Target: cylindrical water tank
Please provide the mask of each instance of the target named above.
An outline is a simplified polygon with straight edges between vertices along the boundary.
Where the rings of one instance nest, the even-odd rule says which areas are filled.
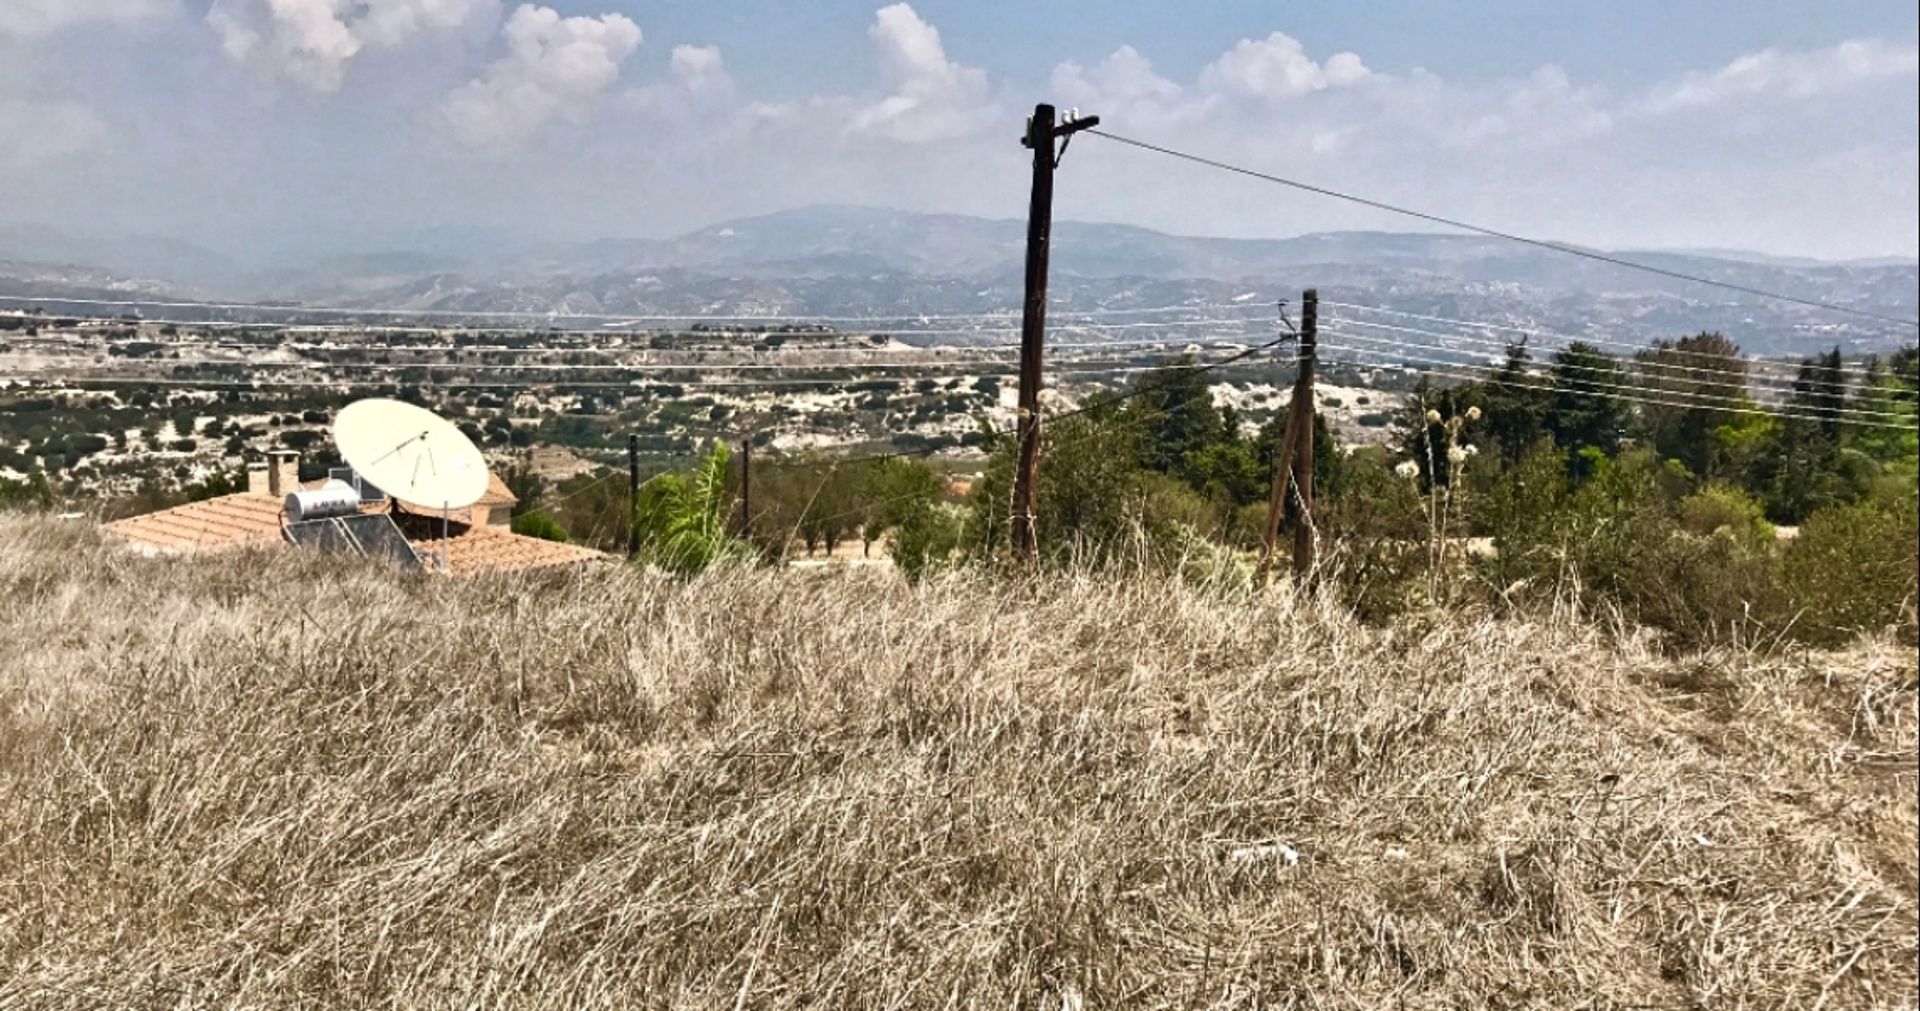
[[[284,506],[287,522],[294,522],[357,513],[360,495],[349,483],[331,478],[317,489],[295,491],[286,496]]]

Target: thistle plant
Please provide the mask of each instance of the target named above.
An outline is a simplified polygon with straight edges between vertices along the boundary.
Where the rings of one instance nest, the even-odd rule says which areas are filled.
[[[1481,408],[1471,405],[1463,412],[1444,418],[1437,409],[1428,409],[1424,417],[1428,424],[1427,435],[1423,442],[1428,458],[1429,489],[1428,496],[1429,538],[1429,600],[1436,604],[1441,603],[1441,593],[1445,579],[1446,553],[1450,523],[1453,517],[1455,488],[1468,460],[1479,453],[1476,445],[1461,442],[1463,429],[1482,418]],[[1432,429],[1439,427],[1445,436],[1444,455],[1448,463],[1445,483],[1438,481],[1439,472],[1435,465]]]

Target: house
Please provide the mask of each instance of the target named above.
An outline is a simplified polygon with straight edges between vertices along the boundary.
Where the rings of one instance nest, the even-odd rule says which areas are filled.
[[[451,511],[449,519],[472,526],[510,528],[513,508],[519,500],[496,473],[489,472],[488,489],[481,499],[469,507]],[[414,513],[438,517],[441,513],[437,507],[400,500],[403,507]],[[313,481],[302,486],[306,488],[318,488],[325,481]]]
[[[324,481],[299,482],[299,454],[284,450],[270,453],[268,460],[249,465],[247,490],[103,524],[105,533],[136,551],[148,554],[171,554],[293,544],[286,521],[285,500],[292,491],[317,489]],[[511,510],[517,499],[497,475],[490,474],[487,492],[480,501],[442,517],[439,510],[384,497],[370,497],[361,503],[360,512],[391,515],[401,534],[422,558],[444,560],[447,573],[460,574],[524,570],[608,559],[606,554],[583,547],[522,536],[510,532]]]

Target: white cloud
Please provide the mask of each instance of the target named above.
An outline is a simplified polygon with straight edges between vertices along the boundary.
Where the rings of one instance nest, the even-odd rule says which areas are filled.
[[[452,28],[463,24],[470,15],[479,10],[494,7],[498,0],[359,0],[360,14],[350,22],[356,36],[373,45],[395,45],[421,32]]]
[[[1447,130],[1449,142],[1456,145],[1479,145],[1495,141],[1534,148],[1579,140],[1608,132],[1615,125],[1609,99],[1600,89],[1576,86],[1560,66],[1546,63],[1524,79],[1495,82],[1492,86],[1478,89],[1446,89],[1446,103],[1456,111],[1435,121]]]
[[[13,34],[29,37],[43,36],[71,26],[89,23],[124,24],[159,16],[175,8],[175,0],[5,0],[0,6],[0,35]]]
[[[629,90],[621,98],[620,105],[650,119],[642,128],[650,132],[656,157],[666,151],[699,148],[713,143],[732,128],[740,111],[736,101],[737,87],[725,65],[720,49],[714,46],[678,45],[672,50],[666,80]]]
[[[104,136],[105,128],[93,111],[86,105],[66,99],[37,99],[0,95],[0,135],[9,139],[0,148],[0,171],[18,170],[73,155],[91,146]]]
[[[860,110],[852,121],[853,130],[878,132],[898,140],[918,142],[946,139],[973,133],[999,118],[984,70],[949,61],[937,29],[920,18],[910,5],[903,2],[879,9],[869,33],[884,62],[893,92]]]
[[[1708,106],[1743,96],[1764,95],[1805,98],[1836,91],[1873,79],[1912,77],[1920,72],[1920,47],[1869,39],[1848,41],[1823,50],[1792,52],[1771,48],[1741,56],[1714,72],[1690,72],[1671,84],[1655,89],[1644,105],[1649,111],[1663,112]]]
[[[1669,78],[1605,85],[1550,64],[1506,78],[1439,76],[1409,66],[1372,66],[1381,56],[1310,50],[1284,34],[1220,38],[1211,53],[1175,74],[1151,37],[1003,79],[983,73],[912,7],[898,3],[842,27],[853,48],[827,89],[757,92],[714,46],[677,45],[656,78],[629,81],[641,31],[621,16],[571,18],[516,0],[504,31],[493,0],[218,0],[212,18],[236,58],[321,91],[368,71],[412,89],[360,89],[327,103],[259,103],[253,95],[187,93],[196,104],[178,126],[214,163],[168,158],[168,103],[139,103],[137,117],[112,104],[113,89],[205,82],[197,61],[100,67],[58,52],[28,68],[0,53],[0,130],[30,139],[0,152],[14,204],[71,208],[74,216],[141,218],[187,203],[241,231],[248,216],[313,217],[324,189],[289,179],[346,178],[369,226],[425,214],[519,216],[531,227],[590,235],[669,231],[739,214],[819,202],[857,202],[1008,217],[1023,210],[1026,153],[1015,141],[1022,115],[1036,98],[1101,116],[1115,133],[1439,213],[1596,246],[1721,245],[1836,256],[1912,250],[1916,212],[1914,45],[1893,38],[1803,51],[1767,51]],[[1060,219],[1123,221],[1187,234],[1272,235],[1332,229],[1422,226],[1089,138],[1070,150],[1057,198]],[[608,129],[567,130],[568,158],[496,158],[398,133],[419,94],[432,95],[412,122],[491,152],[518,150],[543,128],[608,116]],[[383,46],[470,53],[485,37],[498,47],[459,72],[444,63],[376,58]],[[294,157],[317,124],[340,141],[324,169]],[[0,18],[24,24],[24,10],[79,11],[51,0],[0,0]],[[287,198],[263,212],[259,200],[228,200],[250,187]],[[57,159],[84,150],[87,173]],[[64,84],[61,75],[89,75],[84,90]],[[29,42],[14,49],[29,56],[53,48]]]
[[[672,49],[670,59],[670,71],[675,80],[681,82],[691,91],[706,92],[719,88],[731,88],[731,80],[726,70],[720,50],[715,46],[677,45]]]
[[[1155,73],[1149,60],[1131,46],[1124,45],[1089,69],[1070,61],[1056,66],[1051,78],[1051,87],[1056,97],[1070,103],[1093,103],[1136,102],[1146,100],[1170,100],[1178,97],[1182,91],[1181,86]]]
[[[562,17],[550,8],[523,3],[501,29],[509,50],[480,76],[450,94],[443,108],[448,121],[460,139],[475,145],[510,145],[554,122],[584,123],[599,95],[618,81],[621,63],[642,43],[642,31],[629,19],[613,12],[596,17]],[[683,58],[682,68],[696,75],[715,68],[703,52]]]
[[[452,28],[464,23],[476,11],[495,8],[498,0],[215,0],[207,15],[207,22],[219,36],[223,49],[233,60],[250,66],[270,77],[281,77],[322,93],[340,89],[349,63],[367,46],[395,46],[422,32]]]
[[[1321,64],[1309,57],[1300,42],[1277,30],[1263,40],[1242,39],[1233,48],[1202,70],[1200,84],[1210,89],[1276,101],[1296,97],[1325,89],[1351,87],[1370,76],[1370,71],[1356,54],[1349,52],[1336,53]]]

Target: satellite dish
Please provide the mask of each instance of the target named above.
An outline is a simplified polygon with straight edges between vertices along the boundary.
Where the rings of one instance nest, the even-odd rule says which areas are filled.
[[[446,510],[470,506],[484,496],[490,483],[487,465],[479,449],[450,422],[423,408],[396,400],[377,398],[357,401],[340,410],[333,427],[334,440],[342,455],[358,475],[400,501]]]

